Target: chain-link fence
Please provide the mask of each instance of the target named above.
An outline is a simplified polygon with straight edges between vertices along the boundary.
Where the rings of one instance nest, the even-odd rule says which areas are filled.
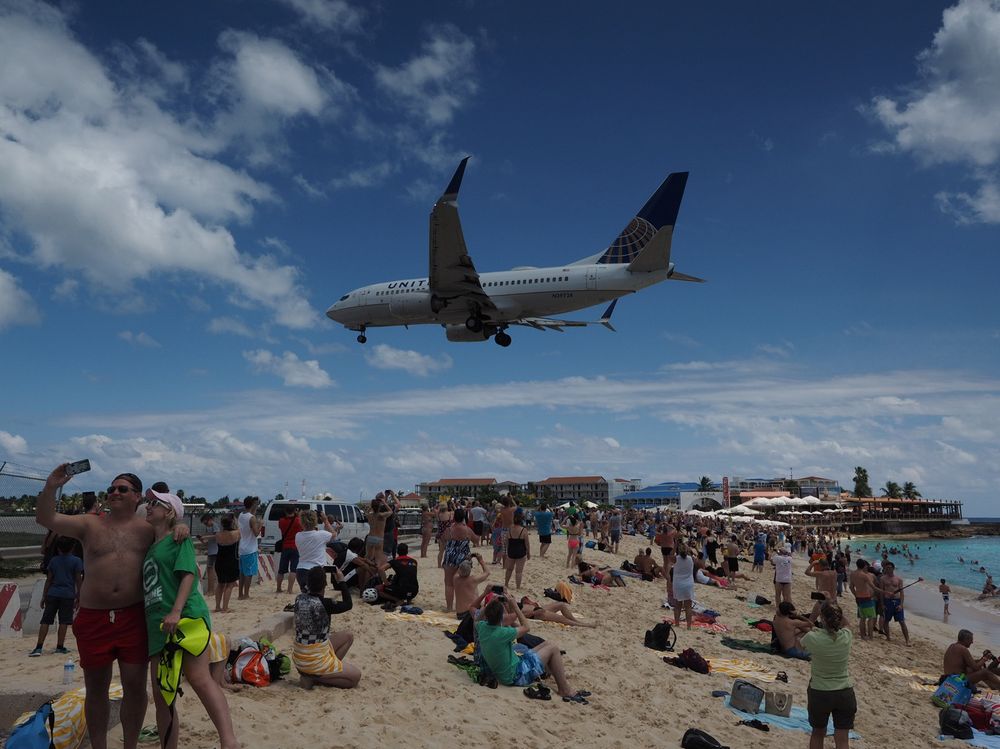
[[[39,545],[47,533],[46,529],[35,522],[35,503],[37,495],[43,488],[48,473],[0,458],[0,547],[14,547]]]

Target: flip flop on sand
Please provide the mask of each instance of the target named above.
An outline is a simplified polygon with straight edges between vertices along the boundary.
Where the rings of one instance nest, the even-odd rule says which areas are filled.
[[[524,689],[523,692],[529,699],[533,699],[547,701],[551,701],[551,690],[543,685],[539,684],[534,685]]]
[[[159,743],[158,728],[154,725],[149,725],[142,728],[137,739],[139,743]]]
[[[585,705],[589,704],[588,700],[578,692],[571,696],[566,696],[562,697],[562,701],[564,702],[581,704]]]
[[[737,725],[744,725],[752,727],[765,732],[769,732],[770,728],[768,724],[758,719],[753,719],[751,720],[745,720],[739,721]]]

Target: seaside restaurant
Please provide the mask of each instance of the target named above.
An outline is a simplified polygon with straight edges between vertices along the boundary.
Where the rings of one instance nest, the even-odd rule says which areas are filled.
[[[865,520],[905,520],[928,521],[956,521],[962,519],[962,502],[955,500],[938,500],[877,497],[879,498],[863,498],[847,500],[849,505],[858,509]]]

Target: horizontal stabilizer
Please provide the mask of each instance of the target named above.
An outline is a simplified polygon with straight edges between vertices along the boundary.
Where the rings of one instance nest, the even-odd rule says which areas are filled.
[[[668,276],[668,280],[693,282],[700,283],[705,283],[705,279],[700,278],[681,273],[675,271]]]

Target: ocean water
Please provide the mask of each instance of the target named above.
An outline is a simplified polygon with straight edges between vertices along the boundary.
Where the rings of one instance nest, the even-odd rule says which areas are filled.
[[[896,565],[898,574],[909,582],[922,575],[928,583],[938,584],[941,578],[945,578],[950,585],[981,591],[987,575],[978,571],[981,565],[994,576],[994,582],[1000,585],[1000,537],[983,536],[957,539],[902,539],[870,537],[850,541],[852,556],[858,554],[868,560],[879,558],[881,551],[876,553],[874,547],[879,542],[900,548],[906,543],[910,551],[920,557],[911,563],[900,553],[888,555]]]

